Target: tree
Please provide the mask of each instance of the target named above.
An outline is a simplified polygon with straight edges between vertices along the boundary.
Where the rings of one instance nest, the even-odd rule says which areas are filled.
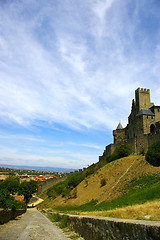
[[[15,200],[14,197],[10,196],[10,192],[6,189],[1,189],[0,192],[0,208],[5,209],[11,209],[13,211],[17,209],[21,209],[25,208],[25,206],[24,202],[20,202]]]
[[[130,155],[131,151],[129,146],[125,144],[123,144],[117,147],[116,148],[111,156],[110,156],[105,160],[108,162],[114,161],[114,160],[125,157],[129,155]]]
[[[30,182],[25,181],[21,183],[19,189],[18,193],[22,195],[24,195],[24,197],[26,204],[27,204],[32,196],[32,194],[36,192],[37,184],[35,181],[31,180]]]
[[[71,189],[75,188],[84,178],[84,173],[82,172],[76,172],[72,173],[72,174],[68,176],[67,181],[67,187],[69,187]]]
[[[1,189],[0,192],[0,208],[7,209],[8,207],[8,201],[10,197],[10,194],[8,190],[6,189]]]
[[[146,156],[146,158],[145,156],[147,162],[154,166],[159,167],[160,165],[160,141],[156,141],[156,142],[149,146]]]
[[[2,187],[6,189],[12,194],[16,193],[18,191],[20,183],[19,180],[19,178],[15,176],[11,175],[7,178],[6,178],[2,185]]]

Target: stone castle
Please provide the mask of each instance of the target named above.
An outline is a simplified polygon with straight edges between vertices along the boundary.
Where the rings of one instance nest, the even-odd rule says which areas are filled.
[[[123,128],[120,122],[115,130],[113,130],[114,142],[114,144],[112,144],[108,145],[104,151],[103,155],[99,157],[100,161],[105,159],[112,154],[116,147],[122,145],[120,144],[124,144],[129,145],[131,150],[132,154],[139,154],[143,151],[146,151],[150,145],[156,141],[160,140],[160,106],[156,106],[152,103],[150,101],[150,90],[148,89],[138,88],[135,92],[135,99],[132,100],[132,105],[131,112],[128,118],[128,122],[127,127]]]

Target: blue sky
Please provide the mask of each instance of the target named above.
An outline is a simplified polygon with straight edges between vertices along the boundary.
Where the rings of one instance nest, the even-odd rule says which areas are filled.
[[[159,0],[69,0],[0,0],[0,7],[0,163],[7,164],[27,165],[72,168],[82,168],[98,161],[98,156],[103,154],[104,147],[113,141],[112,130],[116,128],[120,120],[125,128],[130,111],[135,89],[139,87],[151,89],[151,99],[156,105],[160,105],[160,4]]]

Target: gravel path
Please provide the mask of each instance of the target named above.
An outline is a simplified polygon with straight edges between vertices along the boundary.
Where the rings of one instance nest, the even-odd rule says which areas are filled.
[[[28,209],[26,213],[18,220],[11,223],[6,224],[6,225],[1,227],[0,230],[0,240],[66,240],[68,239],[61,230],[57,228],[54,224],[49,221],[44,215],[39,212],[34,208],[32,209]]]

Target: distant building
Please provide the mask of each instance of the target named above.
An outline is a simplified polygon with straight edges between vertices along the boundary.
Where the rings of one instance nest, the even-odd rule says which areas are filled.
[[[24,196],[14,195],[10,194],[10,196],[14,198],[16,201],[20,201],[20,202],[24,201]]]
[[[5,175],[4,174],[0,175],[0,181],[3,180],[4,180],[9,177],[9,175]]]
[[[125,144],[130,146],[133,155],[134,154],[138,154],[143,150],[147,150],[150,145],[156,141],[160,140],[160,106],[156,106],[152,103],[150,101],[150,90],[148,89],[138,88],[135,92],[135,99],[132,100],[132,105],[131,112],[128,118],[128,122],[127,127],[123,128],[120,122],[115,130],[113,130],[114,142],[114,144],[112,144],[108,145],[104,151],[103,155],[99,157],[100,161],[105,159],[112,154],[116,147],[122,145],[120,144]]]

